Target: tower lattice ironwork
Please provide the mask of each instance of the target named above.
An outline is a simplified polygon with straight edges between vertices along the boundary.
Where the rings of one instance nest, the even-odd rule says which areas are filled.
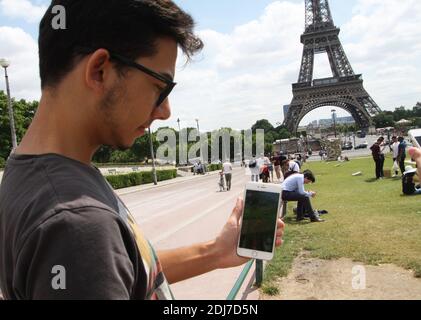
[[[372,117],[382,111],[364,88],[361,74],[355,74],[342,46],[339,37],[340,30],[334,24],[329,5],[328,0],[305,0],[306,17],[305,22],[305,31],[300,38],[304,48],[298,82],[292,85],[293,89],[293,98],[285,116],[284,125],[292,132],[296,132],[301,121],[307,114],[315,109],[325,106],[335,106],[346,110],[352,115],[358,127],[362,129],[368,128],[372,122]],[[315,54],[327,53],[333,77],[322,79],[313,79],[314,63]]]

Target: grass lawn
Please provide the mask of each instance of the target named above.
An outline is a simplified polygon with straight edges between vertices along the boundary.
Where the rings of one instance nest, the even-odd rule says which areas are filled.
[[[278,289],[271,283],[278,277],[283,277],[288,274],[294,259],[302,250],[310,251],[313,257],[324,259],[350,258],[356,261],[371,265],[386,263],[391,263],[414,271],[416,277],[421,277],[421,195],[410,197],[402,195],[400,178],[393,178],[376,181],[374,177],[374,161],[370,158],[355,159],[337,166],[338,162],[325,162],[307,163],[304,168],[312,170],[316,176],[316,183],[312,185],[307,185],[305,189],[315,191],[319,194],[312,201],[314,209],[330,211],[321,217],[328,221],[322,223],[296,222],[292,210],[296,203],[289,203],[284,240],[284,245],[277,249],[275,257],[265,270],[264,280],[262,288],[265,294],[278,294]],[[389,158],[385,161],[385,169],[390,169],[393,161]],[[354,177],[351,174],[362,170],[363,175]]]

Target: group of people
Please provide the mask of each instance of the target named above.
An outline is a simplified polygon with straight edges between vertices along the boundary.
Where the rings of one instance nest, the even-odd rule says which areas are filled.
[[[207,168],[206,170],[206,165],[204,164],[200,161],[194,163],[193,168],[193,173],[194,175],[199,174],[206,174]]]
[[[371,148],[373,159],[375,163],[375,169],[376,179],[384,179],[384,168],[386,149],[389,145],[391,151],[393,154],[393,164],[392,169],[393,173],[392,177],[396,177],[399,176],[399,169],[402,175],[402,190],[403,194],[408,195],[421,194],[421,186],[414,183],[419,182],[419,178],[417,175],[417,170],[411,166],[405,166],[406,154],[407,146],[404,137],[393,136],[390,145],[386,144],[384,137],[379,137],[378,139]]]
[[[299,158],[292,159],[277,152],[272,157],[261,155],[259,159],[250,161],[249,164],[252,176],[252,181],[258,182],[260,177],[263,182],[268,182],[265,178],[265,171],[271,164],[275,169],[276,175],[279,183],[282,183],[283,190],[282,195],[282,200],[286,202],[290,201],[297,202],[296,215],[297,213],[296,219],[298,222],[309,218],[311,222],[323,222],[324,220],[320,218],[318,212],[313,209],[310,199],[316,197],[316,192],[310,191],[305,191],[304,185],[314,183],[316,180],[314,174],[309,170],[305,170],[302,174],[301,171],[302,163]],[[274,182],[273,177],[272,178],[272,182]]]
[[[399,175],[398,169],[400,169],[402,176],[406,170],[405,168],[406,150],[407,146],[405,141],[403,137],[399,137],[393,136],[391,142],[389,146],[393,154],[393,178]],[[384,168],[386,149],[389,145],[385,141],[385,137],[379,137],[377,141],[371,146],[372,156],[375,163],[375,173],[376,179],[384,179]]]
[[[271,155],[267,155],[261,154],[259,158],[254,158],[248,162],[248,166],[250,173],[251,177],[251,181],[257,182],[261,181],[265,183],[270,182],[275,182],[275,175],[277,182],[281,182],[290,174],[294,172],[300,172],[302,164],[301,158],[294,158],[285,156],[278,152],[274,153],[276,154]]]

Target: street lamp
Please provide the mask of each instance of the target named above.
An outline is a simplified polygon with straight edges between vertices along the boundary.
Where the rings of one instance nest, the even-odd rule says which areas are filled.
[[[12,142],[13,150],[17,148],[17,141],[15,125],[14,118],[14,114],[12,105],[11,100],[9,84],[8,78],[7,69],[10,65],[10,62],[5,59],[0,59],[0,63],[1,67],[3,67],[5,71],[6,87],[7,91],[8,103],[9,118],[11,131]]]
[[[151,130],[150,127],[148,129],[150,141],[150,148],[152,160],[153,172],[154,185],[157,185],[157,178],[155,162],[154,150],[153,146]]]
[[[195,120],[197,124],[197,129],[200,134],[199,123],[199,119],[195,119]]]
[[[337,110],[333,109],[331,110],[333,115],[331,116],[333,116],[334,128],[334,132],[335,138],[337,137],[336,126],[336,111]]]
[[[179,130],[179,134],[181,131],[180,124],[180,120],[178,117],[177,121]]]

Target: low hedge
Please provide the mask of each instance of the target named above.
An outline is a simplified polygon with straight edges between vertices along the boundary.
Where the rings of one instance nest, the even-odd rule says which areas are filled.
[[[0,169],[4,168],[6,164],[5,158],[4,160],[1,156],[0,158]]]
[[[209,165],[208,166],[208,171],[210,172],[215,171],[222,170],[222,164],[211,164]]]
[[[143,172],[138,172],[126,174],[118,175],[110,175],[105,177],[110,184],[111,184],[114,189],[120,189],[135,186],[146,184],[153,183],[153,171],[145,171]],[[170,170],[157,170],[157,180],[162,181],[169,180],[177,177],[177,169],[172,169]]]

